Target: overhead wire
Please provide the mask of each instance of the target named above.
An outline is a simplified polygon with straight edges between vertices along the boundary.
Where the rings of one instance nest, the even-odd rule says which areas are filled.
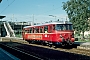
[[[14,0],[4,8],[0,13],[0,14],[6,10],[15,0]],[[57,9],[60,9],[60,7],[59,7],[52,9],[43,13],[43,14],[53,11]],[[9,0],[7,0],[7,1],[8,1]]]
[[[56,7],[58,8],[55,8],[51,10],[44,12],[44,14],[55,10],[58,9],[62,8],[60,7]]]
[[[5,7],[0,13],[0,14],[6,10],[12,3],[14,3],[15,0],[14,0],[9,4],[7,4],[9,5]],[[7,1],[8,1],[9,0],[7,0]]]

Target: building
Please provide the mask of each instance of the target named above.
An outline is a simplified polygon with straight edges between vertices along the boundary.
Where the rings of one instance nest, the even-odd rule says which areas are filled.
[[[12,22],[0,21],[0,36],[3,37],[15,37],[17,35],[21,35],[23,33],[21,33],[24,26],[32,25],[30,23],[26,22]]]

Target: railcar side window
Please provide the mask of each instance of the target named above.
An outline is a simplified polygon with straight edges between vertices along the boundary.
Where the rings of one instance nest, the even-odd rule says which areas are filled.
[[[34,28],[34,33],[39,33],[39,28]]]
[[[44,33],[47,33],[48,31],[48,26],[45,26],[44,29]]]
[[[25,29],[25,33],[28,33],[30,31],[26,30]]]
[[[72,25],[70,24],[57,24],[56,26],[56,30],[72,30]]]
[[[30,33],[32,33],[32,28],[30,28]]]
[[[36,28],[36,33],[39,33],[39,28]]]
[[[40,33],[43,33],[42,28],[41,26],[40,29]]]
[[[69,29],[72,30],[73,30],[73,26],[71,25],[69,25]]]
[[[34,27],[34,33],[36,33],[36,29]]]
[[[56,30],[63,30],[63,25],[57,24],[56,26]]]

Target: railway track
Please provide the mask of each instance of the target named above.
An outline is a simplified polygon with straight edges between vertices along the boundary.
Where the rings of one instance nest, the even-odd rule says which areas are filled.
[[[3,42],[0,44],[5,45],[11,47],[14,49],[17,49],[15,50],[20,51],[24,53],[19,55],[17,54],[16,53],[17,53],[18,52],[14,53],[14,55],[15,53],[18,58],[19,56],[20,59],[25,59],[23,60],[29,59],[27,60],[32,59],[32,58],[28,57],[31,55],[32,56],[30,57],[35,56],[33,57],[35,60],[39,59],[42,60],[51,60],[49,59],[54,60],[64,60],[62,59],[71,60],[83,60],[81,59],[86,60],[90,60],[90,52],[87,50],[82,50],[74,48],[70,49],[60,48],[54,49],[56,48],[51,48],[47,46],[45,46],[34,44],[29,44],[26,42],[21,40],[17,41],[19,40],[12,40],[14,41]],[[13,52],[12,48],[11,50],[10,48],[9,50]],[[25,55],[26,54],[28,55]],[[23,56],[20,56],[21,55]],[[24,55],[24,58],[23,57]]]
[[[46,59],[41,57],[40,57],[26,52],[25,49],[21,49],[17,47],[13,47],[8,45],[3,45],[5,44],[0,43],[0,47],[4,49],[17,57],[22,60],[27,60],[25,59],[30,60],[30,59],[33,60],[41,60]]]
[[[45,46],[34,44],[29,44],[35,46],[42,47],[54,50],[59,51],[67,52],[70,53],[79,54],[83,55],[90,56],[90,51],[88,50],[83,49],[71,48],[62,48],[64,47],[52,48],[54,47],[51,48],[47,46]]]

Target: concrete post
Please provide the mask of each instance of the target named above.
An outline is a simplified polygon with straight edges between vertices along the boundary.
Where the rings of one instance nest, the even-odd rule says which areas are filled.
[[[0,36],[0,41],[2,41],[2,38]]]

